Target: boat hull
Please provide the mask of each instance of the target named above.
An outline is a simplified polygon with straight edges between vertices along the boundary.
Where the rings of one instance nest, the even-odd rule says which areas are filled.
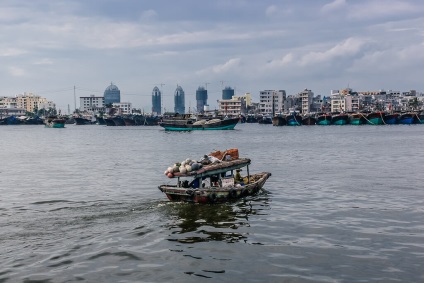
[[[409,113],[405,113],[407,114],[401,114],[399,117],[399,124],[413,124],[414,122],[415,114]]]
[[[394,125],[392,124],[397,124],[398,122],[398,116],[400,115],[396,114],[386,114],[384,118],[384,119],[385,124]]]
[[[212,188],[211,187],[198,189],[186,188],[176,187],[178,186],[163,185],[159,186],[159,190],[166,194],[167,198],[171,201],[176,202],[207,203],[221,203],[233,201],[244,197],[257,194],[262,188],[266,181],[272,174],[268,172],[262,172],[251,176],[255,181],[249,184],[242,186],[232,186],[224,188],[220,187]]]
[[[327,114],[323,114],[325,115],[318,115],[316,119],[317,119],[317,125],[331,125],[331,117],[332,119],[331,115]]]
[[[281,116],[275,116],[272,118],[272,122],[273,126],[282,126],[287,125],[287,121],[286,121],[285,117]]]
[[[383,125],[385,123],[384,120],[384,113],[382,112],[375,112],[367,115],[367,120],[366,118],[367,124],[372,125]]]
[[[331,119],[331,124],[334,125],[344,125],[348,124],[349,119],[348,115],[344,115],[340,114],[341,115],[333,115]]]
[[[287,124],[289,126],[298,126],[302,125],[302,117],[300,115],[296,114],[291,114],[286,116]]]
[[[49,117],[44,121],[45,125],[45,127],[50,128],[64,128],[65,126],[65,119],[59,118],[53,118]]]
[[[349,124],[354,125],[362,125],[366,123],[365,117],[361,114],[360,113],[358,114],[351,114],[349,117]]]
[[[307,117],[303,117],[302,121],[302,125],[316,125],[316,118],[315,118],[311,116],[305,116]]]
[[[163,122],[159,123],[159,125],[168,131],[182,131],[203,130],[233,130],[239,121],[239,118],[234,118],[232,119],[222,120],[216,123],[208,124],[201,124],[197,125],[191,124],[183,124],[171,123]]]
[[[65,124],[63,123],[53,123],[49,125],[46,125],[46,127],[51,128],[64,128],[65,126]]]

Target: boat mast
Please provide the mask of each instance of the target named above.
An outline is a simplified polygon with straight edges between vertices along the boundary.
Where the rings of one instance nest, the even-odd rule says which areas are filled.
[[[74,114],[76,111],[76,100],[75,87],[76,89],[75,84],[73,89],[74,91]]]

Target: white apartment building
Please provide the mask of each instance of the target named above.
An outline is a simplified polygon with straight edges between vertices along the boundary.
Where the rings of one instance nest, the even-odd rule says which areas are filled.
[[[233,96],[233,98],[238,99],[244,99],[245,103],[247,107],[252,105],[252,100],[251,95],[250,93],[246,93],[242,96]]]
[[[243,111],[244,98],[243,97],[239,97],[233,96],[233,98],[232,99],[220,100],[218,102],[218,109],[221,114],[231,116],[236,116],[240,115]]]
[[[119,112],[120,115],[131,114],[132,112],[132,103],[128,102],[114,102],[116,103],[112,103],[112,106],[116,108],[118,108]]]
[[[286,93],[285,90],[263,90],[265,91],[260,91],[259,112],[263,115],[269,115],[271,116],[278,113],[283,113],[284,101],[286,97]]]
[[[310,113],[311,107],[311,106],[313,102],[314,93],[310,90],[306,89],[305,90],[299,93],[298,95],[300,99],[301,105],[301,113],[303,114]]]
[[[12,97],[0,97],[0,108],[4,109],[17,108],[17,103],[16,98]]]
[[[103,96],[99,96],[91,95],[87,97],[80,97],[80,107],[79,109],[81,112],[86,111],[91,112],[95,112],[97,109],[105,107],[104,106],[104,98]]]

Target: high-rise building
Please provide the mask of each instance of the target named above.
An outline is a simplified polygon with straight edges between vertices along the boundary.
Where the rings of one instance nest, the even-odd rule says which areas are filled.
[[[197,105],[196,103],[197,111],[198,113],[202,113],[204,112],[204,108],[207,104],[208,94],[207,95],[207,90],[203,87],[199,86],[199,87],[196,92],[196,99]]]
[[[185,94],[181,86],[177,86],[174,96],[174,112],[177,113],[181,114],[185,114]]]
[[[231,89],[233,88],[226,86],[228,87],[225,87],[222,91],[222,99],[224,100],[228,100],[232,99],[232,98],[234,95],[234,89]]]
[[[157,115],[161,115],[161,92],[157,86],[155,86],[152,92],[152,113],[156,114]]]
[[[104,104],[107,105],[111,103],[120,103],[120,91],[117,86],[112,83],[108,86],[104,92]]]

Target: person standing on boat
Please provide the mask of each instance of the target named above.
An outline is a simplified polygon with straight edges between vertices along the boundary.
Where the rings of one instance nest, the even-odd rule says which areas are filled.
[[[242,171],[241,169],[237,169],[236,171],[235,178],[235,182],[242,182],[243,180],[243,178],[241,176],[240,171]]]

